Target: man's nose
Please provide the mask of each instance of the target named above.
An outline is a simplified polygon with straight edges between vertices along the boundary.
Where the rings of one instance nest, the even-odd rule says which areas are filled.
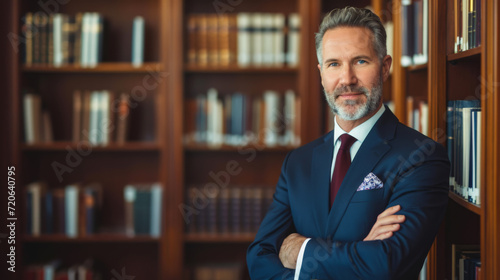
[[[352,66],[353,65],[344,65],[341,70],[339,82],[341,86],[348,86],[356,84],[357,82],[356,74]]]

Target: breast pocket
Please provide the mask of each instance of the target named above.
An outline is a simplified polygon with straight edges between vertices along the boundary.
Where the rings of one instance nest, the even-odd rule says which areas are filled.
[[[356,191],[351,200],[351,203],[361,202],[374,201],[380,200],[384,198],[383,197],[384,188],[379,188],[381,189],[366,190],[360,191]]]

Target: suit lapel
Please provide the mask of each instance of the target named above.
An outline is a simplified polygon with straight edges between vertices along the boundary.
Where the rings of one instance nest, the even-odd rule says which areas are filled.
[[[351,199],[362,182],[365,176],[371,172],[382,157],[390,150],[390,146],[387,140],[392,139],[395,131],[395,127],[398,121],[396,117],[386,107],[386,110],[365,139],[357,153],[341,185],[328,216],[325,235],[328,236],[334,236],[339,224],[342,219]]]
[[[315,189],[311,191],[311,195],[313,195],[313,201],[319,202],[311,208],[314,208],[315,214],[312,218],[317,229],[317,232],[325,232],[325,222],[327,218],[329,210],[329,189],[330,181],[331,165],[333,154],[333,132],[331,132],[324,137],[324,142],[316,147],[314,147],[311,168],[312,185]]]

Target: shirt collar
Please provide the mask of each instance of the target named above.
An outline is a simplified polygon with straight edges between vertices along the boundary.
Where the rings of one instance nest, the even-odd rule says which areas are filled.
[[[370,131],[375,124],[385,111],[385,107],[383,104],[380,109],[370,118],[361,124],[352,129],[348,134],[356,138],[361,144],[367,136]],[[342,134],[346,133],[338,124],[334,116],[334,146],[337,141]]]

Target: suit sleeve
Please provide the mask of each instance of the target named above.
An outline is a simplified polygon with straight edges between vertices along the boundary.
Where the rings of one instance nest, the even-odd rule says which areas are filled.
[[[397,214],[404,214],[406,218],[399,231],[395,232],[391,238],[383,240],[369,241],[344,242],[314,238],[310,240],[306,247],[299,279],[385,279],[407,279],[414,278],[420,268],[435,237],[445,213],[448,199],[448,186],[449,162],[442,146],[435,143],[422,145],[411,153],[396,167],[389,180],[392,191],[387,207],[402,205],[402,210]],[[433,153],[429,153],[430,149],[434,149]]]
[[[293,279],[295,270],[288,269],[283,266],[279,258],[279,251],[283,241],[288,235],[295,231],[290,208],[287,188],[286,175],[286,166],[290,154],[288,154],[283,164],[280,177],[276,189],[270,209],[263,220],[255,239],[248,249],[247,254],[247,263],[251,279]]]

